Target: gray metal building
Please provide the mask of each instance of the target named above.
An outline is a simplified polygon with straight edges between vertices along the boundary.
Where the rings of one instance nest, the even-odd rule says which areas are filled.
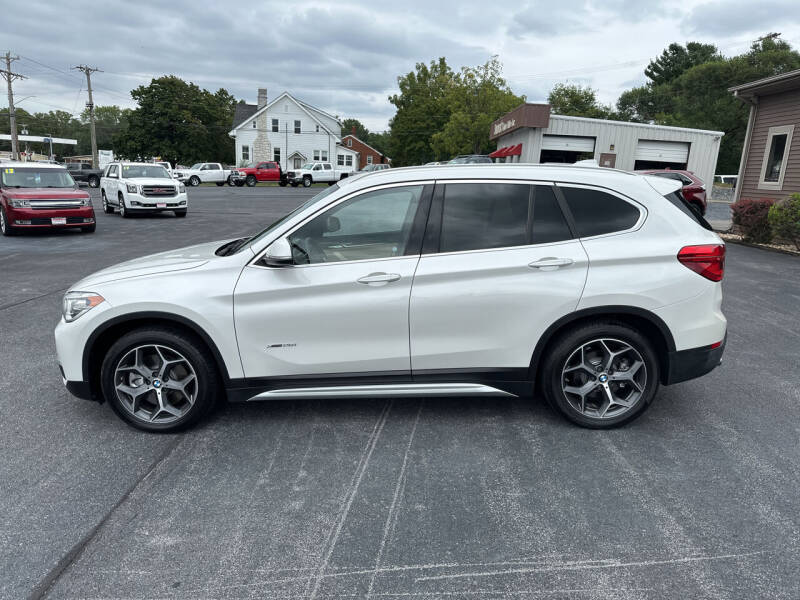
[[[550,115],[550,105],[529,103],[516,108],[493,123],[490,132],[490,139],[496,140],[498,148],[491,156],[498,162],[571,163],[586,159],[595,159],[601,166],[629,170],[656,169],[664,168],[685,169],[693,172],[710,186],[714,177],[722,132],[557,115]]]

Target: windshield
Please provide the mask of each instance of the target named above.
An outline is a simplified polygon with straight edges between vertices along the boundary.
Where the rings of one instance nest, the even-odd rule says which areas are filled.
[[[70,188],[75,187],[75,183],[72,177],[65,169],[47,168],[23,167],[9,167],[1,169],[2,187],[25,188]]]
[[[200,170],[203,165],[203,163],[196,163],[191,166],[189,170]]]
[[[122,177],[127,179],[136,178],[163,178],[170,179],[171,177],[164,167],[159,165],[154,164],[152,165],[122,165]]]
[[[283,223],[287,221],[297,214],[331,194],[339,190],[341,186],[337,183],[325,189],[308,200],[283,217],[274,222],[266,228],[250,238],[245,238],[237,250],[237,252],[249,243],[251,244],[257,242],[267,236],[276,228]]]
[[[303,170],[312,170],[314,165],[314,163],[310,162],[305,164],[300,168]]]

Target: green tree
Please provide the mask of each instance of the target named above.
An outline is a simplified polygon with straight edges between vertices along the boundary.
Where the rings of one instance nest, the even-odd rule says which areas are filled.
[[[450,156],[458,154],[480,154],[490,152],[496,146],[489,139],[491,123],[514,108],[525,102],[525,96],[516,96],[510,89],[502,76],[502,67],[496,56],[492,58],[483,65],[476,67],[462,67],[460,73],[456,74],[451,85],[446,89],[445,104],[450,115],[443,128],[432,136],[432,147],[437,157]]]
[[[722,59],[715,45],[696,42],[688,42],[685,47],[677,43],[670,44],[668,48],[664,50],[660,56],[650,61],[649,65],[645,69],[644,74],[655,85],[671,82],[692,67],[712,61]]]
[[[556,114],[562,115],[606,119],[610,118],[613,112],[612,108],[601,105],[596,97],[596,91],[590,87],[583,87],[579,85],[558,83],[554,86],[548,96],[548,102],[551,106],[552,111]]]
[[[416,165],[431,161],[436,157],[432,144],[432,137],[444,128],[450,117],[450,109],[446,98],[449,88],[455,84],[455,76],[443,56],[436,61],[431,61],[430,65],[417,63],[414,71],[398,77],[398,85],[400,92],[389,97],[389,101],[397,108],[396,113],[390,122],[390,136],[389,153],[395,166]]]
[[[132,109],[124,109],[115,105],[95,106],[95,125],[98,150],[114,150],[113,137],[126,128],[128,116]],[[82,125],[82,129],[78,137],[81,154],[91,154],[89,111],[87,107],[81,114],[80,120]]]
[[[136,88],[130,93],[138,106],[128,114],[124,128],[113,137],[115,152],[121,156],[131,159],[159,156],[173,163],[203,161],[231,162],[234,151],[234,141],[227,136],[233,116],[235,98],[224,89],[219,89],[215,94],[174,76],[166,76],[152,80],[149,85]]]

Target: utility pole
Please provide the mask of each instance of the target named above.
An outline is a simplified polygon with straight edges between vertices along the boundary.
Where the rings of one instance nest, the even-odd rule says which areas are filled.
[[[79,70],[85,73],[87,81],[87,86],[89,101],[86,106],[89,108],[92,155],[92,167],[96,170],[98,167],[98,152],[96,138],[94,106],[92,94],[91,81],[91,73],[96,72],[103,72],[99,69],[90,67],[86,65],[79,65],[71,68]]]
[[[7,67],[4,69],[0,69],[0,73],[6,79],[8,91],[8,99],[11,141],[12,145],[12,160],[19,160],[16,120],[13,95],[12,82],[16,79],[25,79],[26,77],[20,74],[11,71],[11,63],[19,59],[18,55],[13,57],[9,51],[3,56]]]

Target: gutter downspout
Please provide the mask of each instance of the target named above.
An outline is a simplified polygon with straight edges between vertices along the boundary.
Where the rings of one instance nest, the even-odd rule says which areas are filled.
[[[741,191],[744,181],[744,177],[746,165],[749,158],[750,146],[754,124],[758,110],[758,96],[753,96],[750,100],[739,95],[738,91],[733,95],[741,100],[750,104],[750,110],[740,163],[735,192],[734,197],[734,202],[739,202],[741,195]]]

